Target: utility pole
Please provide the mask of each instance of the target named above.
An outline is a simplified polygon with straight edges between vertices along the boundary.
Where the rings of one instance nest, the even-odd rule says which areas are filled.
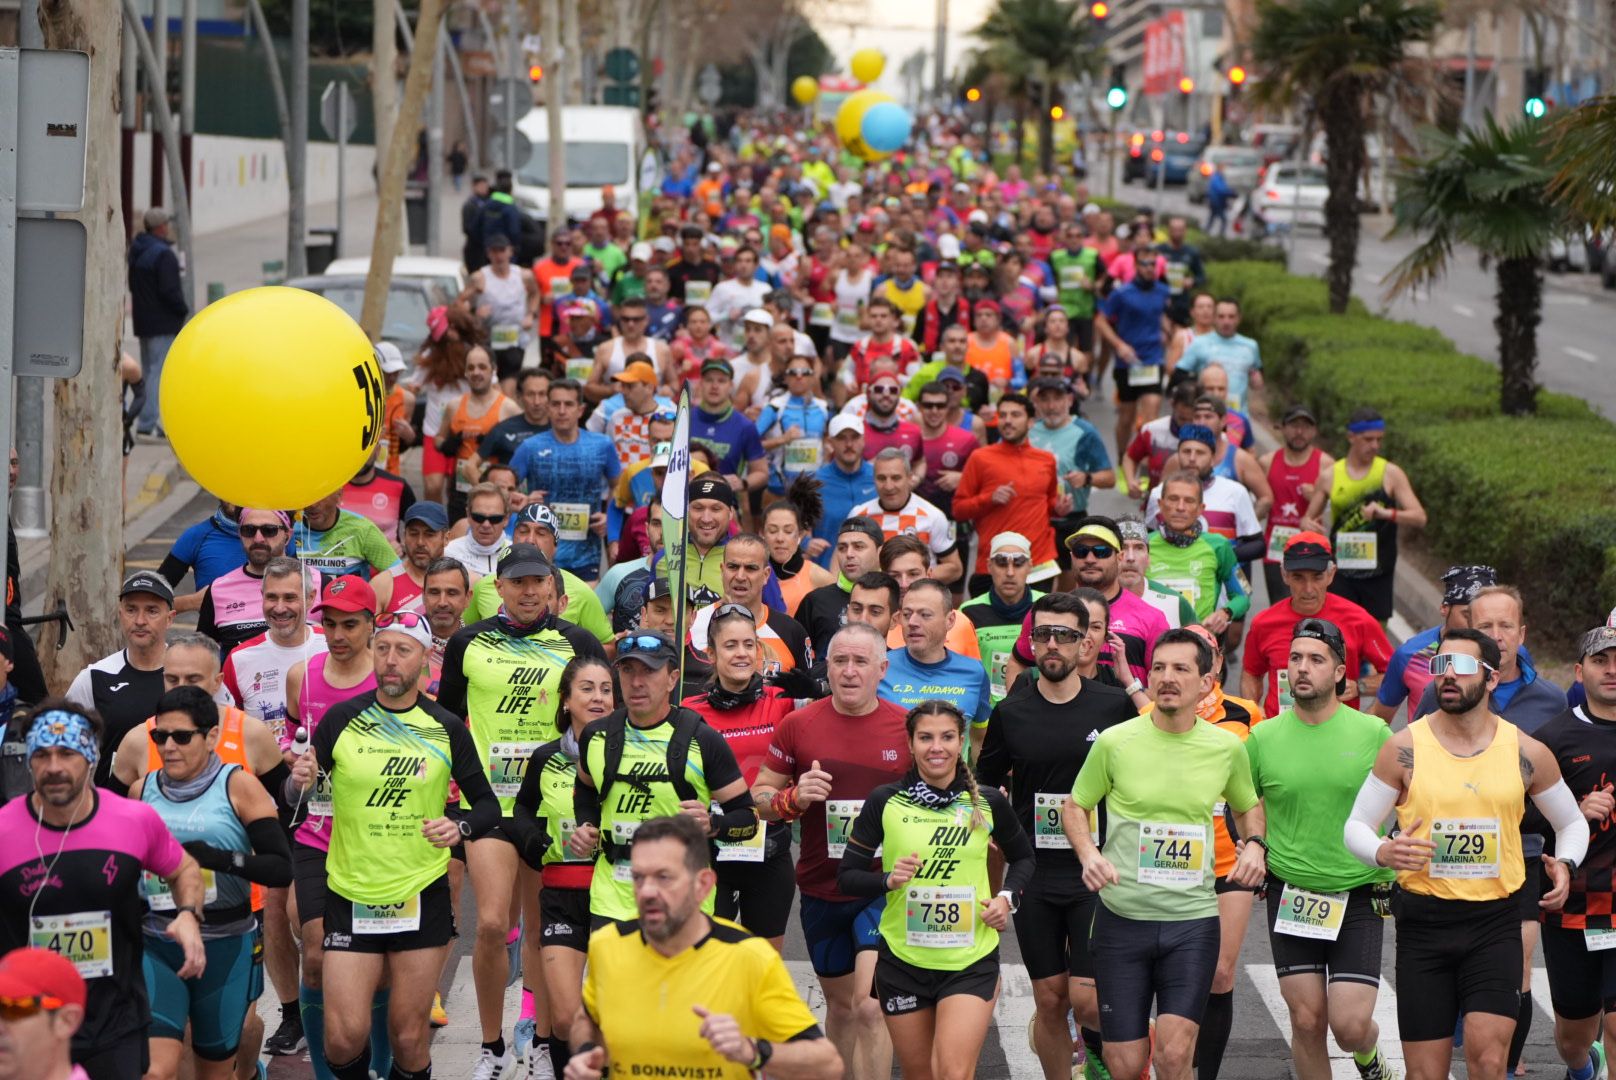
[[[446,0],[421,0],[415,34],[415,45],[411,52],[399,116],[401,121],[395,124],[380,168],[377,218],[360,324],[373,341],[379,339],[397,246],[386,242],[399,226],[404,193],[405,175],[416,149],[416,121],[420,117],[426,101]]]
[[[939,104],[947,99],[947,75],[946,58],[949,0],[936,0],[935,13],[936,11],[934,84],[933,88],[935,103]]]
[[[504,115],[503,132],[505,166],[515,172],[514,162],[516,157],[517,122],[528,110],[518,108],[517,98],[520,86],[526,85],[519,40],[520,11],[517,0],[506,0],[504,12],[506,86],[502,94]],[[561,77],[561,69],[557,67],[548,71],[551,81]],[[548,28],[545,34],[546,44],[550,44]],[[559,44],[559,34],[554,41]]]
[[[544,88],[548,137],[546,145],[548,155],[549,217],[546,227],[549,232],[567,227],[565,167],[565,146],[563,138],[563,95],[566,84],[565,57],[560,26],[562,0],[543,0],[543,40],[549,56],[547,71],[554,73],[554,77],[545,80]]]
[[[445,100],[445,55],[450,45],[446,36],[438,34],[436,47],[432,50],[431,85],[429,93],[426,137],[427,173],[426,211],[427,215],[426,245],[428,254],[433,256],[442,255],[441,205],[445,178],[443,136]]]
[[[168,37],[167,0],[152,0],[152,19],[151,46],[156,58],[156,69],[148,72],[148,107],[151,121],[149,129],[151,143],[149,204],[154,207],[164,205],[163,191],[164,155],[163,139],[157,122],[158,102],[167,103],[167,73]]]
[[[181,158],[184,169],[182,180],[188,193],[191,191],[192,159],[195,124],[196,59],[197,41],[197,0],[182,0],[181,75]]]
[[[44,528],[43,417],[44,401],[43,396],[44,378],[22,376],[15,379],[16,411],[15,439],[19,462],[18,483],[11,496],[11,514],[18,538],[35,538],[47,535]],[[19,13],[19,44],[26,49],[41,49],[45,47],[43,31],[40,26],[38,0],[23,0]],[[132,111],[132,100],[127,107]]]
[[[290,85],[289,102],[291,139],[286,149],[289,202],[286,269],[287,279],[306,275],[306,171],[308,128],[310,24],[309,19],[309,0],[291,0],[290,65]]]

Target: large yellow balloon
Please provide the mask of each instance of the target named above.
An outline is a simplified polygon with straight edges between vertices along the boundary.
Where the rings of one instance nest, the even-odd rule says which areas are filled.
[[[844,147],[850,152],[866,160],[877,160],[884,155],[872,151],[864,145],[861,134],[861,127],[864,114],[874,104],[894,101],[890,95],[878,90],[865,89],[856,92],[845,99],[838,109],[834,123],[835,130]]]
[[[794,99],[799,105],[806,106],[818,96],[819,88],[817,80],[810,76],[805,75],[797,77],[792,83],[791,92]]]
[[[204,308],[181,331],[168,354],[161,382],[161,420],[178,459],[200,486],[223,501],[262,509],[299,509],[336,492],[361,469],[378,443],[383,415],[383,383],[371,343],[355,321],[337,305],[314,293],[286,287],[262,287],[235,293]]]
[[[864,84],[874,83],[879,77],[884,69],[885,57],[879,49],[865,48],[855,52],[851,58],[850,68],[854,78]]]

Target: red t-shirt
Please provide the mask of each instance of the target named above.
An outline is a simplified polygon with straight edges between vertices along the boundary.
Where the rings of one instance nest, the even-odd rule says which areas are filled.
[[[949,425],[939,438],[927,439],[921,435],[927,466],[926,478],[917,489],[922,496],[951,516],[953,492],[942,490],[936,480],[944,471],[962,471],[966,461],[979,445],[971,432],[955,425]]]
[[[765,686],[760,699],[739,708],[722,710],[713,707],[705,693],[684,699],[683,705],[699,714],[706,723],[720,733],[734,755],[748,786],[755,782],[758,771],[768,758],[770,745],[781,721],[792,711],[794,702],[779,687]]]
[[[855,717],[840,713],[828,696],[786,716],[775,731],[766,762],[771,770],[796,779],[816,762],[832,776],[830,800],[863,802],[877,786],[902,778],[911,762],[905,726],[905,709],[881,699],[872,713]],[[796,867],[798,886],[804,895],[832,901],[849,900],[836,889],[836,874],[841,856],[831,857],[828,848],[826,803],[816,801],[801,818],[799,856]]]
[[[900,420],[892,429],[880,429],[869,423],[869,417],[866,413],[864,459],[872,461],[881,450],[894,446],[905,449],[912,463],[924,455],[924,444],[918,425]]]
[[[1265,715],[1276,716],[1280,710],[1278,672],[1286,669],[1295,626],[1304,616],[1295,612],[1289,598],[1256,615],[1249,625],[1242,661],[1245,671],[1259,678],[1275,673],[1268,681],[1263,703]],[[1356,681],[1365,661],[1382,674],[1387,670],[1393,650],[1381,625],[1361,606],[1330,592],[1316,617],[1333,622],[1342,632],[1346,645],[1346,676],[1349,681]],[[1355,696],[1343,699],[1349,707],[1357,708],[1359,699]]]

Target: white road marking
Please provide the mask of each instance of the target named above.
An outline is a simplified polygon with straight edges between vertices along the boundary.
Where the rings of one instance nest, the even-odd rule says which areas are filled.
[[[1546,292],[1543,303],[1550,304],[1581,306],[1587,306],[1591,303],[1589,296],[1566,293]]]
[[[1270,964],[1246,964],[1246,973],[1258,991],[1275,1024],[1288,1046],[1290,1042],[1291,1024],[1274,969]],[[1395,989],[1383,979],[1377,995],[1374,1017],[1381,1031],[1379,1045],[1388,1059],[1401,1066],[1403,1061],[1402,1046],[1397,1037],[1397,1013]],[[1330,1036],[1326,1040],[1334,1080],[1357,1080],[1359,1075],[1350,1053],[1341,1049]]]
[[[1330,260],[1327,252],[1319,251],[1309,251],[1307,254],[1308,259],[1321,265],[1328,265]]]
[[[1466,318],[1471,318],[1475,316],[1475,310],[1463,304],[1452,304],[1451,309],[1457,314]]]
[[[1595,363],[1599,358],[1593,353],[1577,347],[1571,346],[1563,346],[1563,351],[1572,357],[1577,358],[1589,363]]]
[[[1388,629],[1393,637],[1399,644],[1406,641],[1417,633],[1415,629],[1401,614],[1394,612],[1388,622]]]

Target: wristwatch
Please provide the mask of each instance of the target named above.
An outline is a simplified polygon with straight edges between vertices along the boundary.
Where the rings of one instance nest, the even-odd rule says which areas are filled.
[[[201,907],[193,905],[178,905],[175,909],[175,918],[181,913],[191,913],[199,926],[203,923],[203,916]]]
[[[1144,690],[1144,686],[1141,680],[1135,678],[1124,690],[1127,695],[1131,696]]]
[[[1269,847],[1264,837],[1257,835],[1244,837],[1244,839],[1261,847],[1264,852],[1266,858],[1269,853]]]
[[[1012,915],[1018,913],[1020,904],[1019,897],[1010,890],[1002,890],[995,895],[1006,899]]]
[[[455,821],[462,838],[469,840],[472,836],[472,827],[468,819],[464,818],[460,818]]]
[[[1565,865],[1570,873],[1574,876],[1578,870],[1579,864],[1573,859],[1565,857],[1558,857],[1556,860]]]
[[[772,1043],[768,1040],[760,1038],[753,1039],[755,1050],[755,1057],[749,1067],[752,1072],[758,1072],[764,1069],[772,1057],[773,1051]]]

